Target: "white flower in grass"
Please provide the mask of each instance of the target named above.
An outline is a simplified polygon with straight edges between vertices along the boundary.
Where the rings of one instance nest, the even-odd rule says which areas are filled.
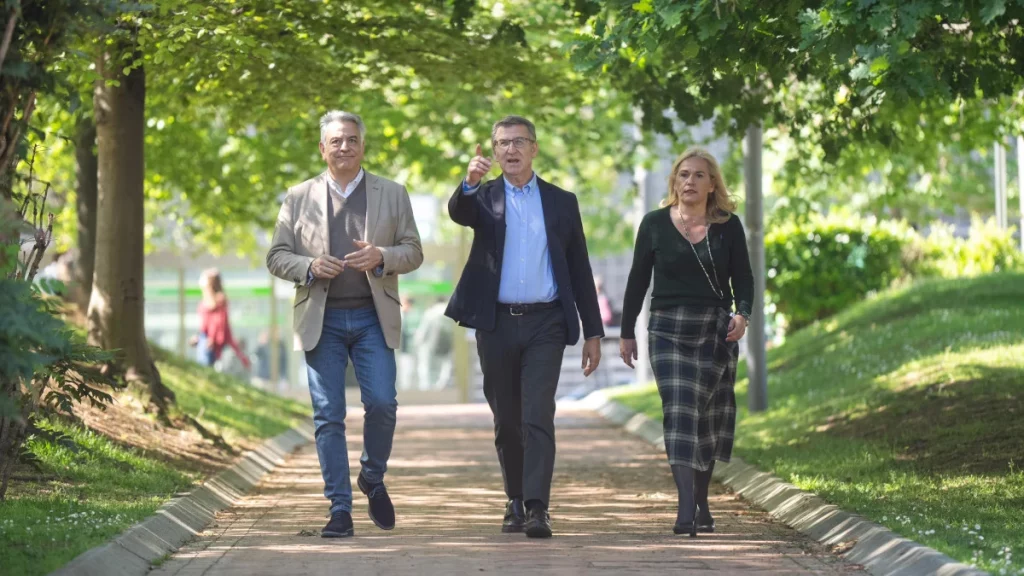
[[[978,524],[977,524],[974,526],[975,530],[981,530],[981,526]]]

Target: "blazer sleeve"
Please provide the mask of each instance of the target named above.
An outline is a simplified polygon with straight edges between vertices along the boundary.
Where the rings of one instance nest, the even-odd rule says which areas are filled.
[[[299,255],[295,253],[295,238],[294,234],[296,193],[288,193],[279,212],[271,245],[266,258],[266,264],[269,271],[273,276],[292,281],[300,285],[306,285],[308,279],[307,275],[313,258]]]
[[[569,199],[572,216],[572,228],[567,248],[567,259],[570,276],[570,280],[583,327],[583,335],[585,339],[605,336],[594,278],[589,258],[578,201],[574,194],[566,194]]]
[[[464,193],[462,181],[456,188],[448,203],[448,209],[451,219],[457,224],[475,229],[478,218],[479,208],[479,203],[484,184],[480,184],[472,194]]]
[[[404,274],[416,270],[423,263],[423,254],[421,242],[407,189],[403,186],[399,186],[398,213],[395,240],[395,245],[384,247],[378,246],[384,259],[383,270],[384,275]]]

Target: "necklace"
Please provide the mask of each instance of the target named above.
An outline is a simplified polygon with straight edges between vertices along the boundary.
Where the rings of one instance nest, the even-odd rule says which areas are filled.
[[[689,228],[682,216],[681,210],[677,210],[679,220],[684,230],[684,236],[691,248],[714,293],[720,299],[724,299],[724,290],[720,289],[712,279],[705,267],[694,245],[690,239],[690,235]],[[705,238],[704,240],[707,245],[708,253],[711,260],[712,269],[717,270],[714,261],[709,242],[710,230],[706,230]]]

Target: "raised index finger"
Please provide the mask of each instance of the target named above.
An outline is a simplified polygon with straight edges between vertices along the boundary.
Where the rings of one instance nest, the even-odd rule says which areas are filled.
[[[482,157],[483,156],[482,152],[482,148],[479,142],[476,146],[476,154],[474,154],[478,157]]]

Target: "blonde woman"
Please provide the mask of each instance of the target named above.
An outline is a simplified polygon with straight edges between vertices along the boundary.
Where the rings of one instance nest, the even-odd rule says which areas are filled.
[[[699,531],[714,532],[714,520],[708,508],[708,488],[716,459],[728,462],[732,451],[736,406],[734,392],[739,339],[743,337],[751,313],[754,285],[744,233],[715,157],[701,148],[689,148],[675,161],[669,179],[669,195],[660,208],[647,214],[639,227],[634,256],[624,299],[621,327],[620,356],[631,369],[638,356],[634,330],[653,272],[654,280],[649,323],[649,356],[662,401],[665,446],[679,495],[677,520],[673,532],[694,537]]]

